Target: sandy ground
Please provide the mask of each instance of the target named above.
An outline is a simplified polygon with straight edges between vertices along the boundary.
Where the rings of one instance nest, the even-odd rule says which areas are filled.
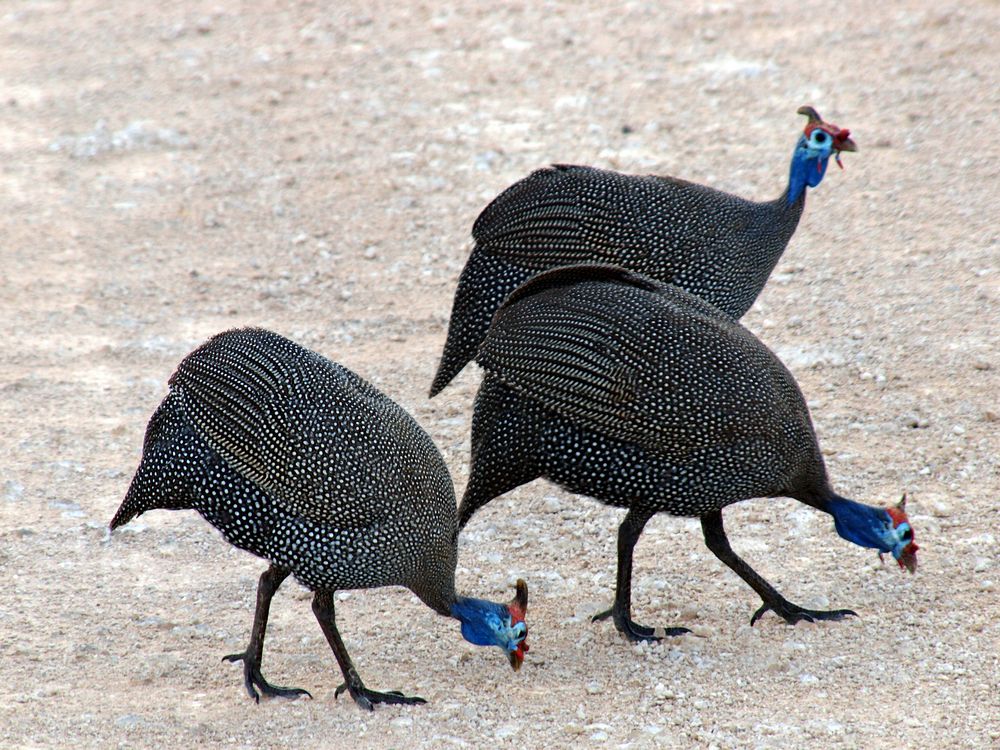
[[[0,320],[0,747],[554,747],[867,748],[1000,748],[1000,569],[998,525],[1000,254],[996,166],[1000,157],[1000,6],[992,2],[799,2],[605,3],[236,3],[56,2],[29,0],[0,6]],[[745,323],[786,360],[807,394],[835,486],[844,495],[883,505],[907,491],[922,553],[913,577],[836,537],[830,519],[790,500],[757,500],[726,511],[733,546],[792,600],[807,606],[854,607],[862,616],[849,622],[789,627],[772,616],[749,628],[757,597],[705,549],[694,520],[654,518],[637,548],[634,602],[639,622],[688,625],[696,634],[651,647],[631,647],[612,628],[586,619],[611,599],[617,512],[539,481],[489,505],[461,539],[459,581],[466,593],[506,600],[518,575],[531,583],[531,654],[515,675],[498,652],[466,645],[455,622],[436,617],[403,589],[344,593],[337,617],[359,670],[371,687],[420,693],[430,704],[363,711],[332,694],[341,677],[309,609],[309,594],[291,582],[275,598],[263,671],[275,682],[311,689],[314,700],[250,702],[237,669],[219,658],[245,646],[260,561],[231,548],[196,513],[152,513],[108,539],[106,528],[137,463],[144,427],[177,361],[210,334],[245,323],[270,327],[358,371],[414,413],[441,446],[460,491],[466,481],[470,406],[480,374],[471,367],[440,398],[426,399],[473,219],[494,194],[532,169],[556,161],[676,175],[761,199],[781,192],[803,102],[852,131],[860,147],[811,194],[798,233]]]

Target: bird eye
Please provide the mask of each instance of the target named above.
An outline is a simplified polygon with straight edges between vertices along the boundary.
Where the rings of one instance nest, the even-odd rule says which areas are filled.
[[[901,537],[903,541],[910,541],[914,535],[910,529],[906,529]]]
[[[814,134],[814,138],[815,142],[821,144],[826,142],[828,136],[825,132],[821,131],[816,131]]]
[[[526,635],[527,628],[525,622],[519,622],[513,627],[512,631],[515,639],[519,641],[524,639]]]

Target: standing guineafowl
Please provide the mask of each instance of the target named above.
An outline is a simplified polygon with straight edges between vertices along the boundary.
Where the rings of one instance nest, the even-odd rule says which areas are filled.
[[[459,511],[460,528],[487,501],[538,477],[629,511],[619,529],[617,588],[612,614],[617,628],[632,640],[656,638],[653,630],[631,621],[630,593],[633,549],[646,522],[658,512],[700,518],[707,547],[759,594],[764,602],[750,622],[771,609],[786,620],[840,619],[853,611],[811,611],[789,602],[731,550],[723,527],[722,508],[748,498],[789,496],[833,516],[838,534],[856,544],[890,553],[911,572],[915,569],[917,547],[902,504],[882,510],[837,496],[830,485],[805,401],[791,374],[759,340],[731,318],[692,294],[626,270],[608,266],[577,266],[541,273],[510,296],[498,312],[475,360],[486,370],[474,407],[470,477]]]
[[[195,509],[232,544],[271,562],[260,578],[252,634],[246,651],[225,658],[243,662],[245,688],[252,698],[307,694],[305,690],[271,686],[260,672],[270,600],[289,573],[314,593],[312,608],[346,679],[335,694],[347,690],[361,707],[371,709],[375,703],[423,703],[420,698],[368,690],[356,672],[335,623],[334,591],[395,585],[408,587],[435,612],[460,620],[462,635],[476,645],[499,645],[517,670],[525,654],[527,587],[518,580],[516,598],[509,605],[458,596],[455,589],[457,526],[454,491],[449,474],[432,440],[404,410],[354,373],[270,331],[244,328],[219,334],[188,355],[171,378],[169,393],[153,415],[146,431],[142,459],[122,504],[111,522],[112,531],[148,509]]]
[[[823,178],[830,156],[857,149],[847,130],[824,122],[812,107],[804,106],[797,111],[809,120],[793,151],[787,188],[776,200],[759,203],[671,177],[629,175],[587,167],[559,165],[537,171],[503,191],[477,218],[472,233],[476,244],[462,272],[454,298],[446,343],[430,392],[432,397],[442,390],[474,356],[493,315],[508,294],[535,273],[556,267],[584,263],[612,263],[673,284],[703,298],[738,320],[756,300],[796,228],[804,207],[806,187],[816,187]]]

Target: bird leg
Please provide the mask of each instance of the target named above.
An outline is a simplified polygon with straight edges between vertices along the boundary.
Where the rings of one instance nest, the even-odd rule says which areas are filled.
[[[273,565],[261,574],[258,584],[256,606],[250,641],[245,652],[224,656],[223,661],[235,662],[242,661],[244,665],[244,684],[249,695],[254,701],[259,703],[260,693],[270,697],[296,697],[300,695],[312,696],[304,689],[280,687],[269,684],[263,677],[260,670],[264,640],[267,624],[271,599],[282,583],[290,575],[290,570]]]
[[[774,612],[791,625],[803,620],[809,622],[817,620],[841,620],[848,616],[856,616],[856,612],[850,609],[830,610],[812,610],[803,608],[788,601],[762,577],[753,570],[749,565],[733,552],[724,529],[721,511],[715,511],[700,517],[706,545],[718,558],[735,572],[761,596],[763,603],[751,618],[751,625],[755,624],[758,619],[769,610]]]
[[[333,596],[331,591],[315,591],[312,607],[314,614],[332,649],[346,681],[335,690],[335,698],[346,690],[360,707],[372,711],[375,703],[400,704],[424,704],[425,700],[417,696],[409,697],[398,691],[379,692],[367,689],[355,669],[336,625]]]
[[[618,562],[615,600],[612,608],[592,616],[592,623],[612,617],[617,630],[625,635],[631,642],[650,641],[658,641],[664,636],[675,636],[690,632],[687,628],[680,627],[656,629],[635,623],[631,618],[631,583],[633,556],[633,549],[647,521],[652,517],[651,513],[630,509],[619,528],[618,539]]]

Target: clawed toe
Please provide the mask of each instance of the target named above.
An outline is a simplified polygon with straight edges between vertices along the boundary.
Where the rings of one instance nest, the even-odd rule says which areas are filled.
[[[613,608],[594,615],[591,619],[592,622],[604,621],[610,617],[614,617],[616,629],[632,642],[655,642],[660,640],[664,637],[672,637],[690,633],[689,629],[682,627],[660,628],[653,628],[641,625],[633,621],[628,616],[615,617]]]
[[[346,683],[342,683],[335,691],[335,700],[346,690],[361,708],[370,711],[374,710],[374,705],[379,703],[390,704],[405,704],[409,705],[420,704],[425,704],[426,700],[417,696],[407,696],[399,691],[388,691],[382,692],[371,690],[361,685],[353,688]]]
[[[770,603],[764,602],[751,618],[751,627],[768,611],[772,611],[782,618],[789,624],[794,624],[800,621],[813,622],[818,620],[823,621],[836,621],[845,619],[852,616],[856,617],[858,613],[849,609],[827,610],[813,610],[804,608],[787,601],[781,601]]]
[[[242,661],[244,665],[244,683],[247,693],[255,702],[259,703],[261,694],[268,697],[297,698],[301,696],[312,698],[311,694],[304,689],[276,686],[271,684],[264,679],[256,660],[251,658],[244,652],[224,656],[221,660],[229,662],[237,662]]]
[[[610,608],[592,616],[591,621],[593,623],[605,620],[612,616],[612,611],[614,611]]]

